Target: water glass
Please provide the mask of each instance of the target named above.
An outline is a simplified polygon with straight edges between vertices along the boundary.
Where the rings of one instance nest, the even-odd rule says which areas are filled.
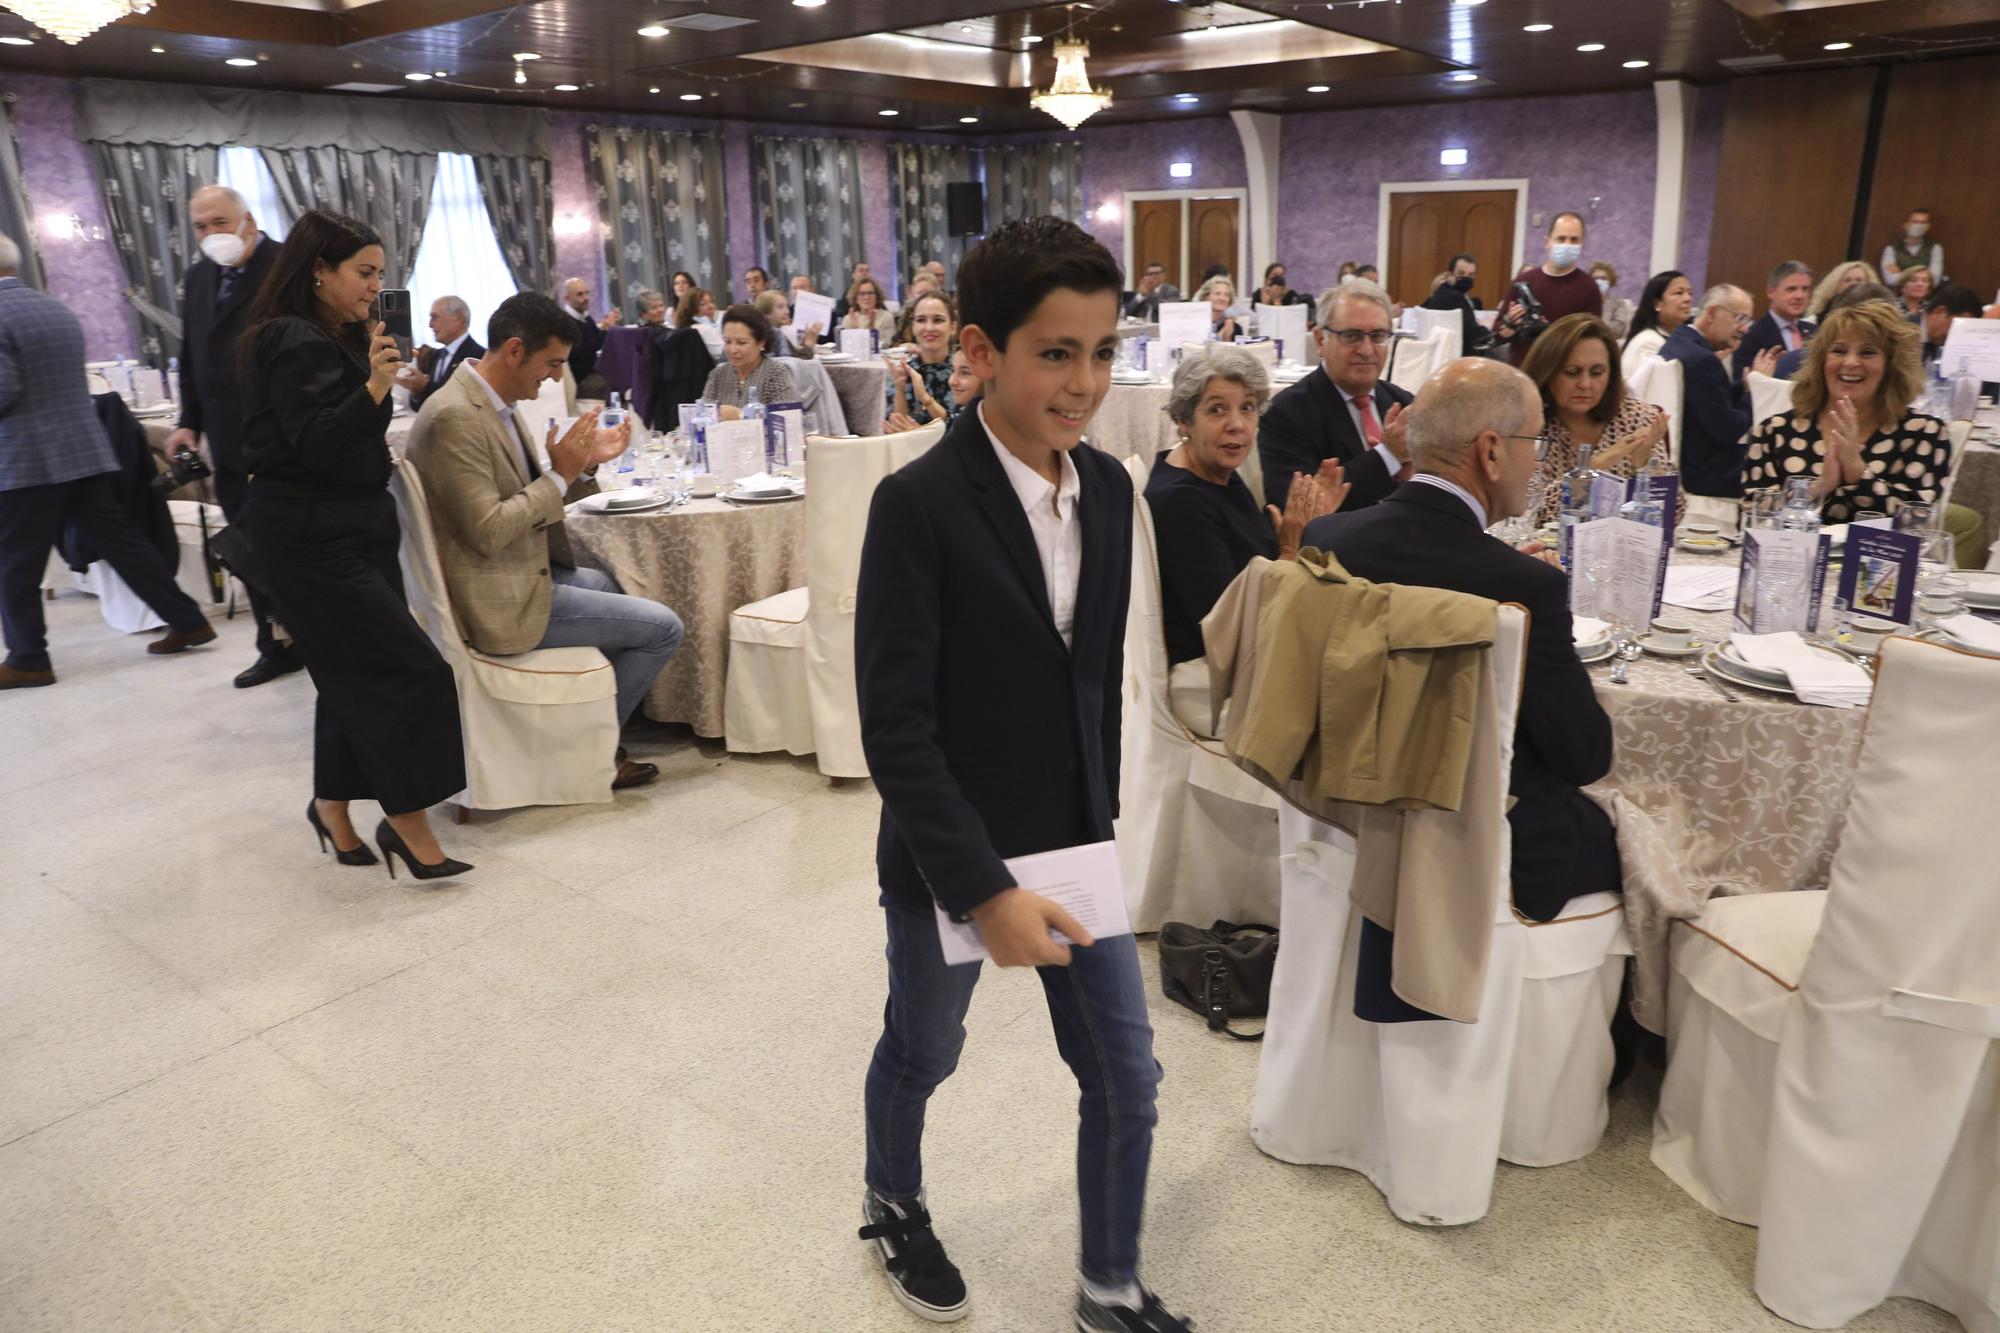
[[[1917,619],[1921,628],[1935,628],[1937,620],[1956,613],[1949,607],[1955,598],[1959,611],[1964,608],[1964,583],[1953,576],[1955,567],[1953,534],[1939,527],[1913,530],[1920,541],[1917,581]],[[1931,604],[1935,598],[1940,609],[1934,611]]]
[[[1743,513],[1741,526],[1745,529],[1773,529],[1778,527],[1778,516],[1783,507],[1783,494],[1775,488],[1748,492],[1740,502]]]
[[[1911,501],[1903,503],[1894,513],[1892,523],[1893,528],[1898,531],[1907,531],[1929,529],[1935,526],[1933,519],[1933,507],[1927,503]]]

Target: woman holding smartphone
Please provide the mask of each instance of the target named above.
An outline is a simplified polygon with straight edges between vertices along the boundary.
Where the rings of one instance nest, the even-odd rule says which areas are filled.
[[[343,865],[372,865],[376,858],[357,834],[348,809],[352,799],[375,800],[385,815],[375,836],[393,878],[397,856],[419,880],[463,874],[473,868],[444,856],[425,811],[465,787],[463,746],[453,673],[408,611],[398,560],[399,524],[388,486],[391,460],[386,440],[391,390],[401,359],[395,341],[371,315],[383,285],[384,251],[379,237],[357,219],[313,209],[302,216],[287,237],[257,298],[242,343],[246,456],[253,478],[243,519],[277,609],[318,691],[315,731],[314,797],[305,814],[323,846],[330,840]]]

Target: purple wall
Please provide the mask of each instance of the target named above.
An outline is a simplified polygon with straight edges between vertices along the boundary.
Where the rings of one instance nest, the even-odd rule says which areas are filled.
[[[1281,136],[1278,255],[1292,267],[1294,285],[1330,283],[1345,259],[1377,262],[1379,182],[1521,178],[1528,180],[1529,233],[1512,265],[1543,256],[1534,216],[1574,208],[1587,218],[1585,259],[1609,259],[1634,294],[1633,275],[1644,275],[1650,258],[1651,215],[1657,154],[1651,89],[1626,93],[1481,101],[1286,115]],[[1463,170],[1438,165],[1439,149],[1464,146],[1470,159]]]
[[[1688,276],[1698,296],[1704,287],[1728,99],[1726,85],[1694,89],[1695,107],[1688,155],[1679,246],[1679,269]],[[1634,284],[1624,295],[1636,300],[1642,288]]]
[[[1246,189],[1249,182],[1240,137],[1227,117],[1207,116],[1184,120],[1110,126],[1092,130],[1086,125],[1082,132],[1085,227],[1124,264],[1125,219],[1122,210],[1113,218],[1101,219],[1097,212],[1104,204],[1119,204],[1124,192],[1188,189]],[[1193,165],[1192,177],[1174,180],[1169,174],[1169,163],[1185,160]]]
[[[49,291],[77,314],[86,334],[86,357],[95,360],[137,355],[137,344],[123,293],[124,281],[109,234],[109,225],[87,147],[77,138],[75,126],[75,83],[67,79],[10,75],[0,87],[16,95],[15,118],[20,140],[23,176],[36,219],[36,237]],[[51,236],[41,219],[73,215],[81,216],[86,233],[61,239]],[[89,240],[91,228],[107,235],[107,240]]]

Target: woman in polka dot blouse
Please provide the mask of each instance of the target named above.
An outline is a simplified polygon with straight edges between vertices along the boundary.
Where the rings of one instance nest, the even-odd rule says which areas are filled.
[[[1826,522],[1842,522],[1896,512],[1904,503],[1935,504],[1949,468],[1951,446],[1943,422],[1911,408],[1923,384],[1918,331],[1891,304],[1878,299],[1833,311],[1813,334],[1794,384],[1792,410],[1759,422],[1751,433],[1743,483],[1746,491],[1779,487],[1794,477],[1810,476]]]

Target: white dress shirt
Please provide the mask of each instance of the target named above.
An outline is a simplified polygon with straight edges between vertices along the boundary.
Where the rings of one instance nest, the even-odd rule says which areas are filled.
[[[1025,511],[1043,569],[1049,603],[1057,629],[1066,646],[1073,646],[1073,629],[1082,557],[1082,536],[1077,507],[1080,496],[1080,476],[1068,451],[1057,451],[1062,481],[1056,487],[1021,461],[996,437],[984,421],[983,400],[977,407],[980,423]]]
[[[1354,403],[1352,396],[1336,382],[1333,387],[1340,395],[1354,426],[1357,438],[1366,441],[1366,433],[1360,408]],[[1392,480],[1405,465],[1384,442],[1375,446],[1372,451],[1381,459]],[[1372,386],[1367,396],[1370,407],[1375,414],[1379,434],[1384,425],[1381,412],[1374,401]]]
[[[545,469],[535,456],[536,447],[529,434],[519,421],[515,406],[504,401],[496,389],[483,376],[472,370],[471,375],[485,392],[491,404],[501,420],[503,427],[521,447],[524,464],[531,478],[539,471],[555,478],[562,493],[567,495],[574,479],[564,477],[551,467]]]
[[[1472,512],[1479,527],[1483,530],[1489,526],[1487,512],[1484,505],[1465,488],[1444,477],[1419,472],[1412,477],[1411,481],[1433,486],[1451,493],[1465,503]]]
[[[433,386],[442,384],[446,378],[447,369],[451,364],[451,359],[469,336],[470,328],[442,348],[434,360],[430,378]]]

